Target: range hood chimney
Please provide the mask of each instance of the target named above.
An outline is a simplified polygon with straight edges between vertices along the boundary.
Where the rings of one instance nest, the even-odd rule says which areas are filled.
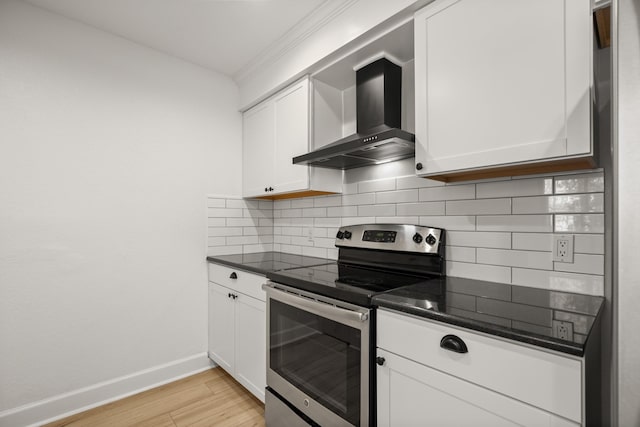
[[[415,135],[401,129],[401,92],[402,68],[383,57],[367,65],[356,71],[356,121],[357,133],[344,138],[306,154],[292,158],[294,163],[336,169],[348,169],[394,161],[414,156],[415,146]]]

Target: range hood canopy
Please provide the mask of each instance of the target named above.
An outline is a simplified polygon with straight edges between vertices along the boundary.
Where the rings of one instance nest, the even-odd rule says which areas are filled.
[[[402,68],[384,57],[356,71],[356,115],[357,133],[344,138],[306,154],[292,158],[294,163],[336,169],[347,169],[389,162],[415,156],[415,135],[401,129],[401,90]]]

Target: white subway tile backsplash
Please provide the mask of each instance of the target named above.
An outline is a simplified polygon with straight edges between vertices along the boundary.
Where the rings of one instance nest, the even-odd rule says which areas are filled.
[[[421,216],[419,223],[421,225],[442,228],[453,231],[473,231],[476,227],[476,216]]]
[[[243,246],[241,245],[234,246],[230,245],[222,246],[208,247],[207,254],[211,256],[222,255],[239,254],[243,253]]]
[[[283,200],[277,200],[273,202],[273,209],[290,209],[291,207],[291,199],[285,199]]]
[[[414,201],[418,199],[418,189],[409,189],[407,190],[400,190],[376,193],[376,203],[395,203],[410,202]]]
[[[477,231],[501,231],[524,232],[551,232],[553,227],[553,219],[552,215],[502,215],[498,216],[481,216],[477,218]]]
[[[226,202],[226,208],[233,208],[242,209],[247,208],[247,203],[242,199],[227,199]]]
[[[282,252],[293,254],[302,255],[302,246],[283,244],[281,244],[280,247]]]
[[[468,263],[453,261],[446,261],[446,274],[450,276],[460,277],[481,280],[505,283],[511,283],[511,268],[507,267],[479,264]]]
[[[226,226],[231,227],[238,227],[253,226],[257,223],[256,222],[253,218],[227,218],[226,221]]]
[[[556,271],[560,271],[580,273],[599,275],[604,275],[604,255],[578,254],[574,254],[573,263],[555,262],[554,265]]]
[[[302,210],[302,216],[305,217],[326,217],[327,215],[327,208],[305,208],[303,209]]]
[[[418,216],[435,215],[445,215],[445,202],[440,201],[438,202],[407,203],[401,203],[397,205],[397,215],[414,215]]]
[[[396,216],[396,208],[395,204],[386,204],[384,205],[370,205],[358,206],[358,216],[366,217],[367,216]]]
[[[257,218],[257,219],[262,218],[273,218],[273,210],[250,209],[249,209],[244,209],[243,215],[244,217]]]
[[[381,216],[375,218],[375,224],[412,224],[419,225],[419,217],[413,216],[393,216],[387,217]]]
[[[475,198],[475,184],[469,185],[449,185],[440,187],[424,188],[419,189],[419,201],[431,201],[454,200],[467,200]]]
[[[446,215],[484,215],[507,214],[511,214],[511,199],[485,199],[483,200],[448,201],[446,203]]]
[[[314,238],[314,239],[313,243],[315,247],[327,248],[334,248],[335,246],[335,238]]]
[[[361,193],[375,192],[392,190],[396,190],[396,180],[397,179],[393,178],[389,179],[370,181],[364,181],[358,183],[358,192]]]
[[[476,184],[476,198],[495,198],[506,197],[529,196],[553,194],[553,178],[542,178],[526,179],[480,183]]]
[[[477,262],[483,264],[498,265],[516,267],[522,267],[540,269],[545,269],[549,270],[553,268],[551,252],[540,252],[516,250],[507,250],[495,249],[477,248]]]
[[[555,232],[584,233],[604,233],[604,214],[572,214],[570,215],[555,215]]]
[[[274,238],[274,243],[277,244],[291,244],[291,236],[285,235],[275,235]]]
[[[529,269],[513,268],[512,273],[512,283],[514,284],[544,289],[554,290],[595,295],[603,295],[604,291],[604,281],[603,276],[570,273],[546,270],[533,270]]]
[[[602,171],[589,173],[533,176],[484,180],[450,185],[413,176],[343,184],[343,194],[271,201],[216,197],[207,198],[208,249],[210,255],[255,252],[271,250],[337,259],[334,236],[339,227],[363,223],[386,223],[415,224],[444,228],[446,232],[447,275],[589,294],[602,295],[604,288],[603,271],[604,267],[604,184]],[[553,232],[574,235],[574,263],[555,263],[551,261]],[[361,176],[375,176],[369,172]]]
[[[445,259],[451,261],[455,261],[471,263],[476,263],[476,249],[469,247],[459,247],[447,245],[445,249],[446,249]]]
[[[226,245],[226,238],[224,237],[219,237],[209,236],[207,240],[208,247],[218,246],[222,246]]]
[[[552,213],[577,213],[604,212],[604,198],[602,193],[593,193],[591,194],[569,195],[556,196],[513,198],[513,214],[519,214]]]
[[[511,234],[503,232],[477,232],[455,231],[446,231],[446,244],[454,246],[464,246],[480,248],[496,248],[511,249]]]
[[[326,248],[322,248],[305,246],[303,247],[302,248],[302,255],[307,256],[323,258],[327,258],[327,250]]]
[[[227,240],[227,244],[232,245],[234,245],[258,244],[259,240],[258,236],[231,236],[226,238]]]
[[[549,233],[513,233],[512,237],[513,241],[513,249],[543,251],[552,251],[552,239],[553,235]]]
[[[223,227],[225,226],[228,219],[223,217],[220,217],[216,218],[207,218],[207,226],[210,227]]]
[[[265,244],[245,245],[243,245],[243,253],[255,253],[268,251],[272,251],[273,249],[273,244],[269,243]]]
[[[325,227],[332,228],[337,231],[337,229],[341,226],[342,222],[342,218],[336,218],[315,218],[313,224],[316,227]]]
[[[281,218],[285,218],[302,217],[302,209],[298,208],[299,209],[295,209],[291,208],[293,209],[283,210],[281,212]]]
[[[214,208],[208,208],[207,211],[208,217],[243,217],[243,210],[241,209]]]
[[[601,171],[600,173],[594,173],[575,175],[568,175],[555,177],[555,193],[558,194],[579,193],[600,192],[604,192],[604,175]]]
[[[358,206],[354,205],[355,206],[327,207],[327,215],[325,216],[332,217],[355,216],[357,216]]]
[[[356,205],[375,204],[375,193],[367,193],[363,194],[343,195],[342,198],[342,205],[345,206]]]
[[[337,195],[335,196],[325,196],[314,198],[313,202],[315,207],[330,207],[341,206],[342,202],[342,196]]]
[[[226,203],[226,199],[222,198],[208,198],[207,201],[207,207],[212,208],[223,208],[226,206],[225,201]]]
[[[212,237],[223,236],[242,236],[244,230],[240,227],[208,227],[208,236],[214,236]]]
[[[604,235],[600,234],[578,234],[574,236],[574,253],[593,254],[604,254]]]
[[[302,198],[298,199],[292,199],[291,202],[291,208],[309,208],[313,207],[314,203],[312,198]]]
[[[401,177],[396,179],[396,187],[398,190],[415,188],[434,187],[445,186],[444,182],[427,179],[414,176],[407,176],[405,177]]]
[[[342,226],[346,226],[351,225],[360,224],[375,223],[375,217],[346,217],[342,218]]]
[[[295,236],[301,236],[303,233],[303,228],[301,227],[282,227],[282,231],[281,233],[282,235]]]

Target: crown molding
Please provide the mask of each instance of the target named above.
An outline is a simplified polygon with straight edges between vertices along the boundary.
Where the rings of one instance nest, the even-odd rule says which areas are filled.
[[[283,56],[298,46],[305,40],[315,33],[328,23],[343,13],[360,0],[326,0],[303,19],[268,47],[261,53],[244,66],[232,76],[233,80],[238,84],[240,84],[256,72],[274,63]]]

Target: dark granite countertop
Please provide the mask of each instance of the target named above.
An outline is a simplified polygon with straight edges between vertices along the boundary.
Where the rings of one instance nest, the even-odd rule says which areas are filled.
[[[546,348],[578,356],[583,356],[589,335],[604,302],[604,298],[594,296],[453,277],[446,277],[396,289],[373,297],[374,305],[399,311]],[[570,323],[573,330],[568,334],[560,332],[553,324],[559,321]]]
[[[246,271],[265,275],[270,272],[294,268],[312,266],[336,262],[328,259],[277,252],[260,252],[256,253],[210,256],[206,257],[209,262],[220,264]]]

